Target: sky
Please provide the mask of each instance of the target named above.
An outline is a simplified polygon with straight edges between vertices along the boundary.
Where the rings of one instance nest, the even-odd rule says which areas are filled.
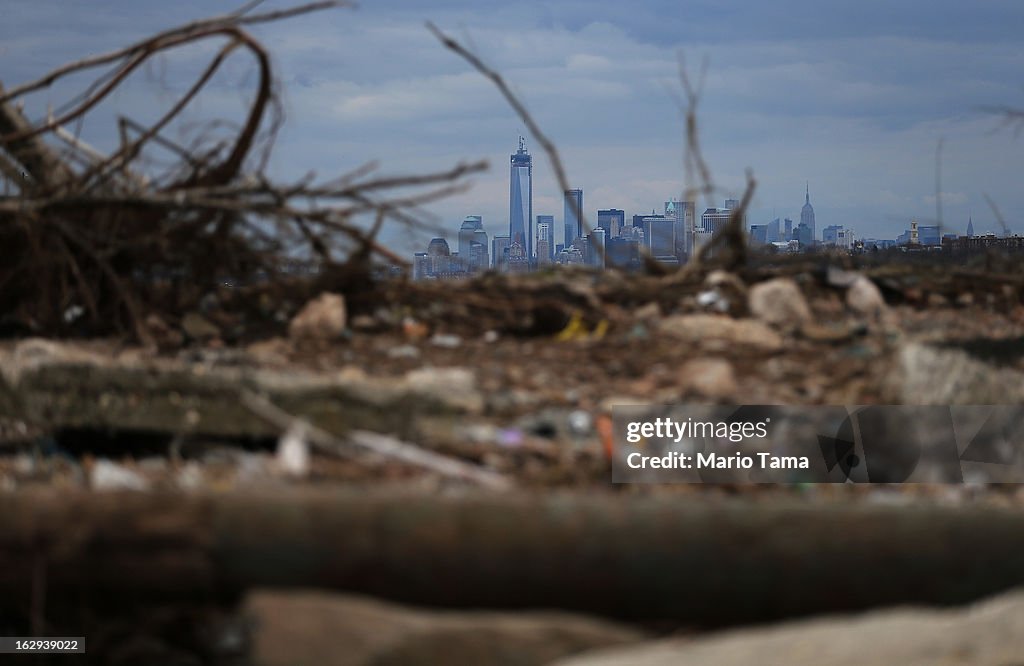
[[[525,127],[492,84],[437,41],[423,25],[428,19],[460,40],[503,75],[546,133],[558,144],[572,186],[584,189],[584,213],[593,222],[598,208],[622,208],[629,215],[663,209],[665,201],[684,195],[681,61],[696,81],[707,63],[698,113],[701,143],[719,192],[698,209],[742,194],[748,168],[758,183],[747,221],[753,224],[788,217],[798,221],[808,183],[818,229],[834,223],[853,229],[858,237],[895,238],[914,220],[935,221],[939,196],[945,231],[963,233],[970,216],[977,232],[1002,230],[989,199],[1013,232],[1024,233],[1024,141],[991,108],[1024,106],[1024,4],[1017,0],[774,0],[613,1],[609,0],[438,0],[366,0],[355,9],[335,9],[252,29],[274,56],[286,116],[267,170],[276,178],[296,179],[311,171],[327,180],[375,160],[382,175],[446,169],[463,161],[488,160],[491,169],[472,178],[469,190],[427,205],[424,218],[454,241],[463,216],[481,215],[489,235],[508,234],[509,157]],[[163,28],[239,7],[237,3],[183,0],[172,3],[117,1],[4,0],[0,34],[0,81],[9,88],[76,58],[114,48]],[[87,122],[82,134],[102,148],[114,144],[116,115],[155,119],[185,89],[211,52],[209,45],[166,56],[129,81]],[[215,117],[240,120],[256,77],[251,58],[234,56],[209,92],[187,111],[181,137]],[[534,163],[534,214],[554,214],[559,242],[564,205],[547,158],[527,134]],[[410,237],[403,227],[391,227],[384,239],[401,254],[424,250],[429,234]],[[29,99],[29,111],[64,101],[75,82]],[[261,11],[288,4],[267,0]]]

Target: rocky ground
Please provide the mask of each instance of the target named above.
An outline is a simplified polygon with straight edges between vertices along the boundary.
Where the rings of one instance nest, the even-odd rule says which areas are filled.
[[[144,348],[113,341],[8,340],[0,344],[0,489],[7,494],[48,487],[69,490],[203,493],[307,486],[369,486],[432,494],[468,484],[522,492],[566,490],[625,495],[687,495],[687,501],[714,502],[728,494],[759,503],[781,497],[821,505],[836,501],[987,506],[1016,510],[1024,500],[1017,485],[616,486],[610,483],[611,405],[635,402],[743,404],[1017,404],[1024,396],[1024,315],[1014,278],[944,277],[935,281],[829,267],[751,275],[712,271],[679,281],[645,282],[624,300],[622,285],[587,276],[570,287],[577,305],[519,312],[514,317],[538,320],[517,328],[499,313],[506,289],[475,318],[473,307],[488,292],[472,285],[452,286],[450,300],[350,306],[342,296],[325,295],[288,314],[287,333],[228,345],[217,311],[190,313],[174,324],[150,320],[158,344]],[[214,641],[243,645],[232,658],[268,664],[545,663],[591,648],[662,636],[675,626],[605,626],[590,618],[523,614],[438,614],[343,597],[255,594]],[[889,647],[888,638],[871,641],[877,653],[856,663],[928,663],[935,654],[958,663],[992,663],[1020,651],[1012,630],[1024,616],[1014,596],[960,616],[905,613],[730,634],[580,658],[565,663],[750,663],[745,655],[777,650],[777,663],[799,663],[798,654],[831,654],[815,663],[847,663],[840,634],[856,637],[904,624],[922,636],[946,636],[932,647]],[[176,663],[212,663],[211,649],[187,651]],[[438,456],[428,461],[386,454],[396,445]],[[947,628],[959,624],[995,641],[956,638]],[[292,417],[306,419],[324,432],[312,435]],[[556,276],[550,291],[567,288]],[[349,647],[333,647],[326,635]]]

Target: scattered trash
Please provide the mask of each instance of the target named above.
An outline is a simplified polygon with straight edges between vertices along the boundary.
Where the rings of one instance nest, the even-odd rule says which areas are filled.
[[[457,348],[462,344],[462,340],[458,335],[444,334],[435,334],[430,340],[431,344],[436,347],[452,349]]]
[[[309,426],[303,420],[295,420],[279,438],[276,456],[277,467],[287,476],[295,478],[305,478],[310,472],[310,455],[308,439]]]
[[[144,491],[148,490],[150,486],[149,482],[138,473],[124,466],[105,459],[99,459],[92,464],[90,472],[91,487],[96,491],[112,491],[121,490]]]
[[[388,349],[387,354],[389,358],[398,359],[406,358],[411,359],[417,358],[421,355],[419,350],[416,346],[405,344],[407,345],[399,345]]]

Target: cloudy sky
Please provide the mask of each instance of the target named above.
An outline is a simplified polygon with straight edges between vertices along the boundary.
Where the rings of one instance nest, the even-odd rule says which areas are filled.
[[[559,144],[573,186],[583,187],[588,218],[599,208],[624,208],[628,215],[653,210],[684,191],[683,124],[678,102],[680,54],[696,78],[703,58],[709,64],[699,112],[702,144],[723,199],[741,192],[747,167],[759,182],[749,222],[788,216],[798,220],[807,180],[819,227],[842,223],[864,237],[894,238],[915,219],[936,218],[936,153],[941,140],[943,218],[950,230],[962,232],[971,214],[978,232],[1000,228],[985,197],[989,195],[1014,231],[1024,233],[1024,133],[1018,140],[987,107],[1024,107],[1024,4],[1018,0],[746,0],[645,0],[634,3],[605,0],[437,0],[365,0],[358,8],[333,10],[253,29],[275,54],[287,117],[269,168],[275,176],[292,179],[312,170],[328,178],[375,159],[384,173],[443,169],[463,160],[487,159],[491,170],[473,178],[470,191],[428,206],[451,240],[464,215],[481,214],[489,234],[508,233],[508,160],[524,127],[491,84],[436,41],[423,25],[427,19],[462,40],[507,78],[547,133]],[[238,4],[181,0],[171,3],[101,0],[4,0],[0,34],[0,81],[9,87],[74,58],[124,44],[159,28],[236,8]],[[100,146],[114,139],[110,113],[154,118],[188,83],[204,54],[195,50],[163,59],[120,90],[84,131]],[[195,123],[218,116],[238,119],[254,80],[252,64],[239,55],[214,89],[187,113]],[[555,214],[560,234],[562,205],[547,159],[528,142],[534,157],[534,214]],[[423,249],[424,239],[400,238],[396,230],[389,239],[402,253]],[[60,101],[67,92],[60,88],[29,101],[38,105]],[[269,0],[263,9],[284,6]]]

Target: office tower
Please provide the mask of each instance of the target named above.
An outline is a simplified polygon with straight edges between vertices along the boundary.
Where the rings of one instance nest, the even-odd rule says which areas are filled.
[[[424,279],[432,275],[431,264],[431,259],[426,252],[419,252],[414,254],[413,279],[418,280]]]
[[[776,218],[766,225],[765,242],[769,243],[782,241],[780,230],[780,222],[779,218]]]
[[[675,220],[675,255],[681,260],[692,255],[693,246],[695,202],[673,200],[665,203],[665,216]]]
[[[605,256],[606,248],[606,231],[602,228],[596,228],[590,233],[591,241],[591,250],[590,263],[596,267],[604,268],[606,264]]]
[[[619,268],[625,270],[637,270],[641,265],[639,246],[639,241],[623,237],[607,239],[605,246],[606,252],[606,266]]]
[[[620,234],[622,229],[625,225],[625,214],[623,210],[615,209],[598,210],[597,227],[605,230],[606,239],[617,238]]]
[[[551,215],[539,215],[536,217],[537,223],[536,240],[536,255],[538,264],[548,263],[554,258],[554,217]]]
[[[471,253],[474,257],[473,266],[473,270],[478,271],[483,271],[487,270],[490,264],[489,257],[489,247],[488,236],[485,230],[481,228],[474,231],[473,240],[471,243]]]
[[[811,239],[816,239],[815,232],[815,217],[814,210],[809,201],[809,184],[808,182],[805,197],[805,204],[801,211],[801,223],[807,226],[810,230]]]
[[[725,210],[731,210],[735,209],[739,207],[739,201],[735,199],[725,199]]]
[[[937,246],[941,245],[941,233],[938,225],[918,225],[919,244],[926,246]]]
[[[836,245],[838,240],[839,232],[843,229],[843,225],[830,225],[823,228],[822,239],[822,243],[825,245]]]
[[[675,219],[663,215],[651,214],[643,217],[641,221],[644,234],[645,244],[652,257],[663,263],[670,259],[676,262],[675,251]]]
[[[707,234],[714,234],[726,226],[731,216],[731,212],[729,209],[715,208],[709,208],[704,211],[701,220],[701,229]]]
[[[583,235],[582,223],[583,205],[583,193],[582,189],[571,189],[564,192],[564,226],[565,232],[564,243],[566,247],[571,246],[577,238]]]
[[[966,232],[967,237],[974,237],[974,232],[973,221],[972,217],[969,217],[969,221]]]
[[[435,276],[447,276],[451,271],[451,254],[449,245],[445,238],[435,237],[429,243],[427,249],[427,254],[430,259],[430,267],[431,273]]]
[[[501,272],[505,271],[507,267],[508,257],[508,251],[510,243],[509,236],[495,236],[492,242],[492,250],[491,254],[493,266],[496,271]]]
[[[768,237],[768,224],[755,224],[750,226],[749,237],[749,244],[754,246],[767,244],[769,242]]]
[[[784,236],[783,240],[789,242],[787,241],[793,240],[793,222],[790,218],[785,218],[784,223]]]
[[[470,263],[471,245],[474,241],[474,235],[477,230],[482,229],[482,217],[473,215],[465,217],[460,227],[458,234],[458,255],[463,271],[471,271],[473,268]]]
[[[509,220],[510,254],[510,261],[522,261],[523,256],[528,263],[533,251],[532,223],[532,159],[525,147],[525,138],[519,137],[518,151],[511,155],[510,180],[510,216]],[[521,250],[514,249],[518,245]]]

